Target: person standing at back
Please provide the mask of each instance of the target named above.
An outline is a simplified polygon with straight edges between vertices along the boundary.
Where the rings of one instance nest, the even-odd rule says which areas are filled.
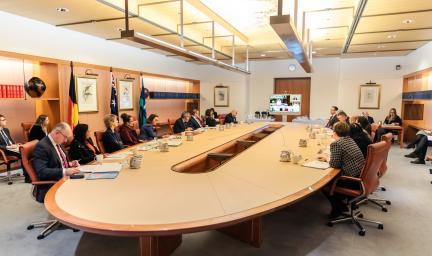
[[[57,124],[49,134],[37,143],[32,158],[32,163],[39,180],[43,181],[54,180],[59,180],[65,176],[70,176],[79,172],[79,164],[77,160],[71,161],[68,160],[64,150],[64,145],[71,141],[73,137],[71,127],[66,123],[62,122]],[[52,185],[37,186],[38,190],[36,194],[38,202],[43,202],[46,193]]]
[[[333,126],[337,121],[338,123],[337,115],[338,107],[336,106],[332,106],[330,109],[330,113],[331,115],[325,127],[327,128],[331,128],[331,130]]]
[[[38,140],[42,140],[48,134],[48,130],[49,119],[47,115],[42,115],[44,114],[40,115],[39,115],[34,124],[31,128],[29,132],[28,141],[31,141],[36,139]]]

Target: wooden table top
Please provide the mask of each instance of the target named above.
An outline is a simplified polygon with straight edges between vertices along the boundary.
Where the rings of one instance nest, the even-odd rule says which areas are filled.
[[[381,128],[393,130],[403,130],[403,127],[398,125],[383,124],[382,126],[381,124]]]
[[[193,174],[175,172],[171,170],[172,166],[185,160],[268,125],[264,123],[238,125],[224,131],[210,130],[194,137],[194,141],[184,141],[180,147],[170,147],[170,152],[138,151],[144,156],[141,169],[124,168],[116,179],[108,180],[63,179],[50,189],[45,199],[46,208],[56,218],[62,222],[76,228],[95,233],[127,236],[149,234],[174,234],[207,230],[225,226],[265,214],[305,197],[319,189],[331,180],[340,171],[331,168],[323,170],[309,168],[290,162],[279,162],[280,150],[290,149],[303,156],[303,159],[315,159],[321,146],[316,145],[321,139],[310,139],[307,148],[298,148],[298,139],[307,138],[306,125],[286,122],[283,127],[268,136],[212,172]]]

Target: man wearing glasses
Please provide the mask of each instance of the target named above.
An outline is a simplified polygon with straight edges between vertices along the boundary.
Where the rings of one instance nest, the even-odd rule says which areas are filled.
[[[41,181],[46,180],[59,180],[64,176],[70,176],[79,172],[79,164],[77,160],[69,162],[63,147],[67,142],[72,140],[73,136],[72,129],[67,123],[62,122],[57,124],[51,132],[37,144],[33,154],[33,165],[38,177]],[[37,193],[37,201],[43,202],[46,193],[51,186],[50,184],[44,187],[39,186]]]

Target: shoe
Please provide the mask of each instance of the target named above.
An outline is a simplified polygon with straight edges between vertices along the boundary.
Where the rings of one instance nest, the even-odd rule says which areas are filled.
[[[406,149],[411,149],[415,148],[415,144],[408,144],[406,147]]]
[[[405,157],[410,158],[417,158],[417,156],[415,152],[411,152],[410,154],[405,155]]]
[[[425,164],[425,161],[420,159],[415,159],[417,160],[411,161],[411,163],[416,164]]]

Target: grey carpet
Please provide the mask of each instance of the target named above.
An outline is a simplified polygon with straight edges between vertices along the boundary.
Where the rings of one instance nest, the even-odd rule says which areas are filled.
[[[261,248],[255,248],[214,231],[184,235],[183,242],[173,255],[177,256],[186,255],[249,255],[353,255],[430,255],[432,248],[431,238],[432,230],[432,196],[432,177],[429,173],[430,165],[411,165],[408,159],[402,156],[409,151],[393,146],[388,160],[389,170],[381,183],[387,188],[387,192],[380,192],[376,195],[393,201],[386,214],[372,205],[361,206],[366,218],[384,221],[384,230],[365,225],[367,232],[365,237],[358,236],[356,228],[348,224],[340,224],[331,228],[326,226],[326,216],[330,209],[325,197],[318,193],[298,203],[266,216],[263,222],[263,243]],[[36,239],[39,230],[26,231],[26,227],[30,222],[48,218],[44,206],[32,200],[30,194],[30,186],[21,180],[10,186],[0,182],[0,198],[1,202],[0,217],[0,255],[80,255],[138,255],[138,239],[132,238],[110,237],[81,232],[74,233],[70,230],[57,231],[41,241]]]

